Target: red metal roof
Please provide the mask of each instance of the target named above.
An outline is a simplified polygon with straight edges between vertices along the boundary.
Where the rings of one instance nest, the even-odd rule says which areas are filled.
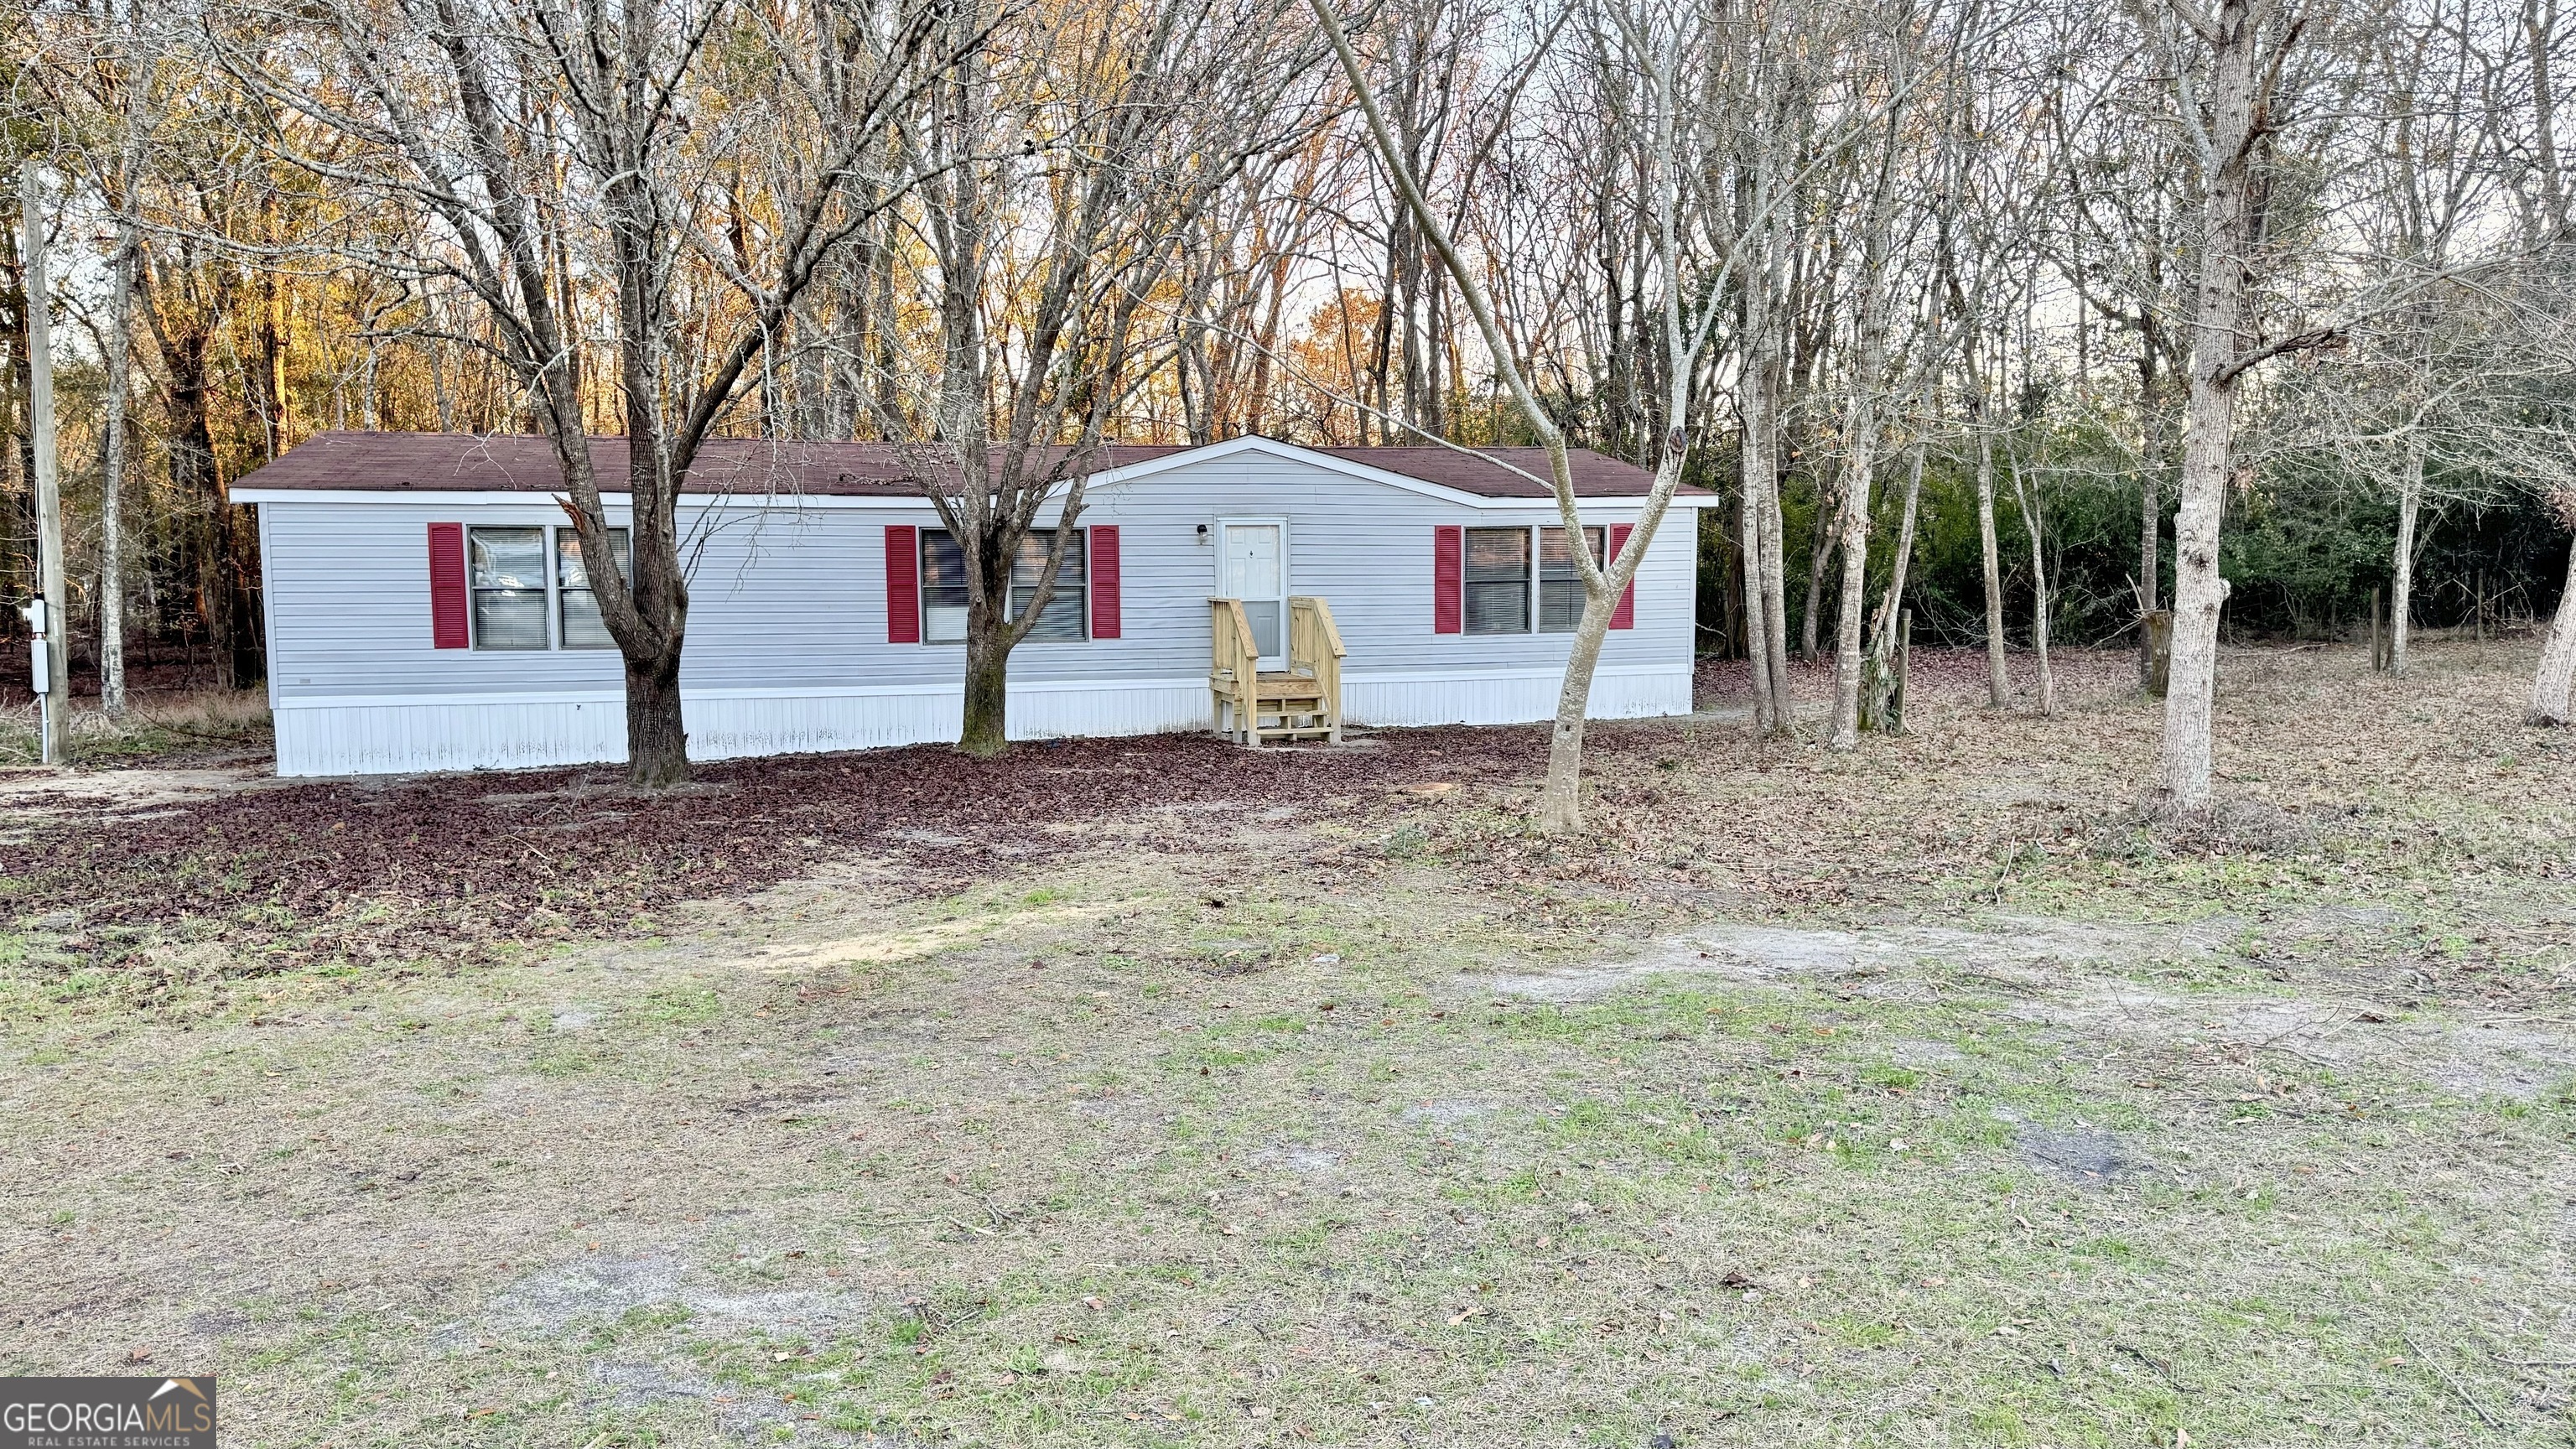
[[[557,492],[563,485],[552,443],[541,436],[339,431],[318,433],[277,460],[237,480],[235,487],[266,489]],[[716,438],[705,444],[683,488],[690,493],[919,496],[918,477],[941,467],[941,448],[877,443],[819,443]],[[1338,459],[1488,498],[1549,498],[1546,452],[1536,447],[1489,448],[1475,455],[1438,447],[1311,448]],[[1578,497],[1639,496],[1650,489],[1653,476],[1642,468],[1587,450],[1570,450]],[[629,458],[624,437],[591,439],[592,466],[603,489],[622,492]],[[1101,467],[1120,467],[1188,451],[1181,445],[1111,445]]]

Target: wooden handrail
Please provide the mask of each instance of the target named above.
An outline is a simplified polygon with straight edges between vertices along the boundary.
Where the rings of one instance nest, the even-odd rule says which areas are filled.
[[[1327,601],[1318,596],[1293,596],[1289,601],[1291,614],[1289,661],[1292,672],[1314,679],[1329,716],[1332,742],[1339,743],[1342,701],[1340,662],[1346,653]]]
[[[1298,661],[1316,662],[1325,656],[1338,660],[1346,653],[1327,602],[1319,596],[1293,596],[1289,601],[1292,612],[1292,667],[1297,667]]]
[[[1239,599],[1211,597],[1212,653],[1212,668],[1219,671],[1238,673],[1246,677],[1257,672],[1259,653],[1248,619]]]
[[[1215,712],[1214,729],[1246,743],[1258,745],[1258,647],[1239,599],[1211,597],[1211,662],[1210,685]]]

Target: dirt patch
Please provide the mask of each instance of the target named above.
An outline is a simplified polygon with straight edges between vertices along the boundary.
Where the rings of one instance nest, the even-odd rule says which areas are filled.
[[[2024,1125],[2015,1134],[2015,1145],[2025,1158],[2086,1186],[2107,1187],[2119,1181],[2152,1175],[2156,1167],[2118,1134],[2103,1129],[2082,1126],[2060,1129]]]
[[[1877,928],[1838,929],[1719,922],[1658,942],[1647,952],[1631,959],[1569,964],[1484,979],[1478,985],[1496,991],[1558,1002],[1587,1000],[1654,976],[1703,974],[1752,981],[1809,976],[1868,978],[1899,968],[1946,962],[1966,963],[2006,984],[2045,985],[2050,966],[2111,963],[2208,954],[2239,928],[2233,921],[2215,919],[2175,925],[2136,926],[2033,917],[2007,917],[1993,931],[1908,925]],[[1871,982],[1860,988],[1884,995],[1887,987]]]
[[[615,1321],[636,1310],[667,1307],[685,1309],[693,1319],[756,1327],[773,1334],[828,1332],[864,1317],[868,1307],[856,1297],[811,1291],[747,1293],[723,1291],[675,1250],[634,1257],[604,1258],[591,1254],[526,1276],[497,1294],[476,1317],[476,1333],[497,1328],[554,1331]],[[444,1332],[446,1341],[461,1343],[472,1337],[461,1323]]]

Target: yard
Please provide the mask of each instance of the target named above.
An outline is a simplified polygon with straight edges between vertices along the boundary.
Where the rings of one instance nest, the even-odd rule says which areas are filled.
[[[2431,644],[2404,682],[2370,674],[2359,649],[2230,652],[2219,725],[2228,809],[2204,835],[2150,833],[2130,809],[2156,732],[2122,654],[2067,655],[2058,719],[1985,711],[1977,658],[1925,659],[1911,735],[1844,755],[1752,739],[1713,675],[1703,718],[1595,728],[1597,843],[1552,845],[1521,826],[1545,741],[1537,729],[1392,734],[1335,752],[1246,752],[1191,738],[1024,747],[992,766],[929,750],[711,766],[678,798],[637,799],[602,771],[286,786],[208,764],[1,775],[0,1373],[216,1371],[233,1443],[290,1445],[1001,1444],[1019,1445],[2566,1444],[2576,1409],[2576,741],[2519,726],[2530,648]]]

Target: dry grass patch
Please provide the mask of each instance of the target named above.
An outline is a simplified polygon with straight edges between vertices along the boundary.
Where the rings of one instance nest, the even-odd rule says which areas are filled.
[[[1533,841],[1514,822],[1529,780],[1426,768],[1423,791],[1194,838],[1143,832],[930,890],[866,858],[659,915],[659,939],[572,940],[527,957],[399,978],[317,961],[229,987],[230,1006],[178,1014],[59,1002],[6,1036],[0,1167],[13,1285],[0,1293],[0,1370],[216,1367],[246,1440],[286,1444],[1569,1444],[2551,1444],[2573,1429],[2576,1040],[2569,1017],[2563,781],[2499,781],[2558,744],[2479,719],[2509,676],[2438,656],[2424,681],[2238,676],[2228,696],[2240,793],[2324,824],[2292,841],[2190,843],[2123,832],[2146,712],[2105,684],[2053,722],[1928,706],[1916,735],[1840,759],[1699,724],[1605,728],[1598,788],[1628,821],[1598,847]],[[2287,705],[2323,693],[2403,765],[2311,763],[2331,729]],[[2370,813],[2324,815],[2340,767]]]

